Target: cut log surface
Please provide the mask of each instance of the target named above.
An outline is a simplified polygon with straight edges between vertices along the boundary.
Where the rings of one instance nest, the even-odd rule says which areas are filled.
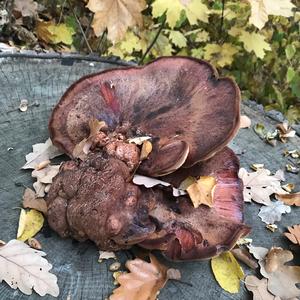
[[[68,86],[84,75],[111,68],[121,68],[123,64],[116,61],[102,60],[94,61],[90,58],[49,58],[31,54],[30,58],[14,54],[14,58],[0,54],[0,212],[0,239],[6,241],[16,238],[17,229],[20,210],[23,191],[25,186],[31,187],[33,182],[30,171],[20,169],[25,162],[25,155],[32,151],[32,145],[40,142],[44,142],[48,137],[47,125],[50,112]],[[108,268],[112,261],[106,261],[98,264],[98,252],[95,246],[90,242],[80,243],[67,239],[60,238],[46,226],[36,237],[47,254],[47,259],[53,266],[53,272],[57,275],[60,292],[58,299],[86,299],[91,300],[108,298],[114,288],[112,274]],[[181,263],[174,263],[163,261],[168,265],[179,269],[182,274],[182,282],[176,281],[169,281],[159,295],[159,300],[221,299],[251,299],[242,282],[240,292],[236,294],[229,294],[219,287],[212,274],[209,261]],[[300,137],[296,136],[286,144],[278,143],[276,147],[267,144],[256,135],[252,128],[240,130],[230,146],[239,156],[241,166],[249,170],[250,163],[263,163],[265,167],[274,172],[279,169],[284,169],[289,160],[283,156],[283,150],[289,150],[300,149]],[[278,224],[279,229],[273,233],[266,229],[264,224],[258,216],[260,205],[246,203],[245,208],[245,223],[253,228],[249,236],[253,241],[253,245],[266,247],[279,246],[288,248],[289,244],[282,234],[288,225],[299,224],[300,208],[293,207],[290,214],[283,215],[282,219]],[[250,101],[242,103],[242,113],[247,115],[252,121],[252,127],[257,123],[262,123],[269,129],[274,129],[281,116],[275,113],[266,114],[261,107]],[[0,299],[29,299],[19,291],[12,289],[3,281],[0,285]],[[300,191],[300,174],[285,173],[287,183],[295,183],[296,191]],[[131,257],[131,252],[125,251],[119,251],[117,255],[122,263]],[[22,99],[28,100],[28,110],[24,112],[19,111],[19,104]],[[30,299],[38,299],[42,298],[34,293]],[[250,273],[249,269],[243,265],[245,272]],[[46,296],[42,299],[55,299],[50,296]]]

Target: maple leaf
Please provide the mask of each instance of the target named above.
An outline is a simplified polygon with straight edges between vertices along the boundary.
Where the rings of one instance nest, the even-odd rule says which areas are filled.
[[[101,35],[107,27],[108,33],[107,38],[114,43],[121,40],[125,35],[128,28],[136,25],[141,26],[142,24],[142,16],[141,11],[146,8],[146,2],[143,0],[89,0],[87,6],[91,11],[95,13],[93,21],[92,26],[97,37]]]
[[[242,269],[234,257],[231,252],[225,252],[220,255],[216,257],[212,258],[211,263],[212,270],[216,279],[222,288],[227,291],[231,293],[238,293],[240,286],[240,279],[244,279],[244,273]]]
[[[264,222],[267,224],[274,224],[274,222],[282,220],[281,219],[281,215],[286,213],[290,213],[292,211],[291,210],[290,206],[285,205],[280,201],[275,201],[277,202],[272,202],[271,205],[263,207],[262,206],[258,215],[262,220]]]
[[[251,202],[251,199],[256,202],[265,205],[271,205],[272,203],[270,199],[270,195],[274,193],[278,193],[287,194],[281,187],[280,182],[283,178],[282,177],[281,172],[277,173],[272,176],[270,171],[266,169],[261,168],[254,172],[248,173],[244,168],[240,168],[238,176],[243,180],[244,188],[243,194],[244,196],[244,201]]]
[[[34,151],[26,155],[26,164],[21,168],[24,169],[35,169],[40,163],[48,160],[61,155],[64,154],[53,145],[51,140],[47,139],[45,143],[40,143],[32,145],[33,150]]]
[[[160,289],[164,286],[168,279],[167,272],[168,268],[158,262],[158,261],[154,256],[150,255],[150,263],[149,263],[138,258],[126,262],[126,266],[131,273],[120,274],[117,278],[118,283],[121,284],[119,288],[115,289],[109,299],[112,300],[121,300],[125,299],[136,300],[155,300]]]
[[[251,52],[253,51],[257,57],[263,59],[265,55],[265,51],[271,51],[271,49],[270,45],[266,42],[265,41],[265,36],[254,32],[250,33],[246,31],[242,31],[239,37],[239,40],[243,43],[244,47],[247,52]]]
[[[276,199],[280,200],[281,201],[285,204],[287,205],[291,205],[300,206],[300,192],[296,193],[288,194],[277,194],[275,195]]]
[[[23,195],[23,207],[26,208],[31,208],[41,212],[45,214],[47,214],[47,206],[46,201],[42,198],[37,198],[34,191],[29,188],[26,188]]]
[[[267,288],[267,284],[268,280],[265,278],[259,279],[255,276],[251,275],[248,275],[245,279],[245,283],[247,290],[252,292],[253,294],[253,300],[275,300],[273,295],[270,293],[269,292]]]
[[[169,38],[174,45],[180,48],[182,48],[186,46],[187,45],[187,41],[186,37],[179,31],[171,30],[169,32]]]
[[[268,20],[268,15],[272,15],[279,16],[289,17],[293,16],[293,12],[292,9],[297,6],[295,6],[292,2],[291,4],[291,0],[248,0],[251,6],[251,15],[249,19],[249,22],[258,28],[261,29],[263,28],[265,24]]]
[[[293,226],[289,226],[288,228],[289,232],[284,233],[284,234],[289,240],[295,244],[298,244],[300,247],[300,225],[295,225]]]
[[[155,0],[152,4],[152,13],[153,17],[159,17],[166,13],[166,18],[168,25],[169,23],[170,28],[174,28],[181,15],[181,12],[184,11],[188,20],[191,26],[197,24],[198,20],[208,23],[208,18],[209,10],[206,5],[204,5],[201,1],[197,0]]]
[[[204,30],[202,30],[197,33],[195,41],[198,42],[204,42],[209,41],[210,37],[208,32]]]
[[[43,215],[39,212],[33,209],[27,211],[23,209],[21,209],[21,213],[20,214],[18,230],[17,235],[17,239],[21,241],[25,241],[37,234],[43,226],[44,220],[44,219]]]
[[[74,29],[73,28],[68,26],[65,24],[62,23],[57,25],[53,24],[50,24],[48,27],[49,32],[52,34],[51,43],[55,44],[62,43],[66,44],[67,45],[72,45],[73,41],[73,37],[72,37],[75,33]]]
[[[59,293],[59,288],[57,284],[57,278],[55,275],[48,272],[52,267],[45,258],[42,257],[46,255],[44,252],[33,249],[21,241],[16,240],[12,240],[0,248],[0,283],[4,280],[11,288],[15,289],[19,288],[21,292],[27,295],[32,295],[32,288],[41,296],[48,294],[57,297]]]
[[[233,45],[228,43],[225,43],[221,45],[215,44],[207,44],[204,49],[205,50],[204,59],[208,60],[213,64],[223,67],[227,65],[231,65],[232,62],[234,58],[233,57],[238,51],[238,49],[234,46]]]

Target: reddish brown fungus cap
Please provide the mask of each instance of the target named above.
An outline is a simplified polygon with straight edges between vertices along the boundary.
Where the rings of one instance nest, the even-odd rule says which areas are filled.
[[[219,78],[217,72],[209,63],[197,59],[181,57],[162,57],[142,67],[132,67],[109,70],[96,74],[86,76],[74,83],[65,93],[53,111],[49,125],[50,135],[54,144],[71,156],[75,145],[89,134],[88,122],[92,117],[106,122],[110,130],[114,130],[125,123],[129,124],[126,134],[128,138],[138,135],[150,135],[157,140],[156,150],[151,155],[165,156],[171,153],[165,149],[172,149],[174,165],[165,165],[161,168],[158,164],[151,164],[151,170],[144,165],[144,173],[155,176],[159,176],[173,171],[178,168],[184,163],[184,167],[189,167],[200,161],[208,159],[221,149],[233,138],[239,127],[240,105],[240,92],[235,82],[228,78]],[[160,155],[160,149],[164,149],[164,154]]]

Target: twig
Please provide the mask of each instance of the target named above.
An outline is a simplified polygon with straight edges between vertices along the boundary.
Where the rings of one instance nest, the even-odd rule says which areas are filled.
[[[96,48],[96,52],[98,52],[101,46],[105,36],[106,36],[107,32],[107,29],[105,29],[102,34]],[[101,50],[99,54],[99,55],[103,54],[101,52],[102,52],[102,48]]]
[[[139,60],[139,64],[140,66],[143,62],[145,58],[150,51],[152,47],[153,47],[157,40],[164,26],[166,21],[166,17],[164,17],[164,19],[158,31],[157,32],[157,33],[153,40],[148,47],[142,57],[140,61]]]
[[[64,1],[61,7],[60,18],[59,16],[58,24],[60,24],[63,14],[64,7],[66,2],[66,0],[64,0]]]
[[[222,0],[222,8],[221,21],[220,25],[219,34],[220,39],[221,39],[223,31],[224,17],[225,4],[225,0]]]
[[[91,14],[90,20],[88,25],[85,31],[85,36],[88,36],[89,34],[89,33],[93,19],[93,14]],[[83,37],[80,42],[79,48],[79,52],[83,46],[84,41],[84,37]]]
[[[80,22],[71,3],[70,4],[70,0],[68,0],[68,3],[76,20],[76,21],[78,24],[81,32],[88,48],[91,54],[93,53],[93,50],[92,50],[86,37]]]

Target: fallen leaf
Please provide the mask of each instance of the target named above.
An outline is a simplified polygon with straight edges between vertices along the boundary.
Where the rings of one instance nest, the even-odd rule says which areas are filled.
[[[300,247],[300,225],[295,225],[293,226],[289,226],[288,228],[289,232],[285,232],[284,234],[289,240],[295,244],[298,244]]]
[[[26,188],[23,195],[23,207],[25,208],[29,208],[34,209],[41,212],[46,215],[47,213],[47,206],[46,201],[42,198],[37,198],[35,192],[29,188]]]
[[[296,192],[298,193],[286,194],[275,194],[276,199],[281,201],[285,204],[287,205],[291,205],[300,206],[300,192]]]
[[[231,250],[231,252],[234,256],[237,259],[241,261],[247,265],[251,268],[254,269],[258,268],[258,264],[257,263],[245,248],[235,248]]]
[[[251,291],[253,294],[253,300],[275,300],[273,295],[269,292],[267,288],[267,284],[268,280],[264,278],[261,279],[261,280],[257,278],[258,277],[252,275],[248,275],[245,279],[245,285],[248,291]]]
[[[296,131],[294,130],[289,126],[288,122],[282,122],[284,123],[277,124],[276,127],[278,129],[279,133],[279,140],[280,138],[281,142],[286,143],[288,140],[288,138],[293,137],[296,135]]]
[[[51,163],[50,160],[46,160],[42,162],[37,165],[35,169],[38,171],[45,168],[46,167]]]
[[[49,30],[49,26],[50,26],[54,23],[50,22],[52,21],[46,22],[39,20],[38,19],[37,24],[35,29],[36,31],[36,33],[39,39],[47,43],[51,43],[51,41],[55,38],[54,34],[52,34]]]
[[[263,169],[264,168],[264,164],[259,164],[253,163],[255,164],[251,164],[250,167],[252,170],[257,171],[260,169]]]
[[[43,198],[46,194],[45,190],[47,185],[44,184],[39,181],[37,181],[33,183],[33,187],[35,191],[37,199],[38,198]]]
[[[259,169],[255,172],[248,173],[245,168],[241,168],[239,171],[239,176],[243,181],[244,185],[244,189],[243,193],[244,197],[244,201],[251,202],[251,199],[256,202],[265,205],[271,205],[272,203],[270,197],[273,193],[286,194],[286,192],[281,188],[280,181],[284,179],[282,172],[271,175],[270,171],[266,169]]]
[[[291,193],[295,188],[295,184],[289,183],[288,184],[282,185],[282,187],[286,192]]]
[[[274,222],[282,220],[281,219],[281,215],[286,213],[290,213],[291,211],[291,207],[284,204],[280,201],[275,201],[277,202],[272,202],[271,205],[263,207],[260,208],[260,211],[258,215],[262,220],[264,222],[267,224],[274,224]]]
[[[143,0],[89,0],[87,6],[91,11],[95,13],[93,21],[92,26],[97,37],[101,35],[107,27],[108,33],[107,38],[114,43],[121,40],[124,36],[128,28],[136,25],[141,26],[142,24],[142,16],[141,12],[146,8],[146,2]]]
[[[98,262],[102,262],[104,260],[113,259],[117,259],[117,258],[114,252],[102,251],[100,249],[99,254]]]
[[[136,174],[135,174],[132,181],[133,181],[134,184],[138,185],[142,185],[146,187],[146,188],[150,188],[154,186],[161,186],[168,187],[172,188],[173,196],[177,197],[186,194],[186,192],[180,189],[175,188],[170,185],[172,184],[153,178],[149,177]]]
[[[26,155],[26,164],[21,168],[24,169],[35,169],[36,166],[40,163],[44,161],[49,160],[55,157],[59,156],[63,154],[60,150],[53,145],[49,137],[45,143],[41,143],[35,144],[32,146],[33,150],[34,151]]]
[[[37,178],[38,181],[44,184],[51,184],[54,177],[58,174],[60,166],[61,165],[48,165],[48,166],[42,169],[32,171],[32,177]]]
[[[267,223],[266,228],[272,232],[275,232],[278,228],[279,227],[275,224],[268,224]]]
[[[220,255],[216,257],[212,258],[211,263],[212,270],[217,281],[222,288],[230,293],[238,293],[240,288],[240,280],[244,278],[244,273],[242,269],[236,260],[231,252],[225,252]]]
[[[265,51],[271,51],[270,43],[269,45],[265,40],[265,36],[261,34],[253,32],[242,31],[239,37],[239,40],[243,43],[244,47],[247,52],[251,52],[253,51],[257,57],[263,59],[265,55]]]
[[[236,244],[240,246],[241,245],[245,245],[250,244],[254,241],[250,238],[242,238],[238,239],[238,240]]]
[[[267,254],[269,250],[267,248],[256,246],[254,246],[251,244],[247,246],[248,248],[250,253],[253,254],[253,255],[259,262],[263,260]]]
[[[293,12],[292,9],[296,6],[290,2],[292,1],[290,0],[248,0],[248,1],[251,5],[251,15],[249,19],[249,22],[258,28],[261,29],[263,28],[265,24],[268,20],[268,15],[284,16],[287,17],[293,16]]]
[[[149,136],[140,136],[142,137],[137,137],[131,138],[127,140],[129,143],[133,143],[137,145],[141,145],[146,141],[151,139],[151,137]]]
[[[41,296],[49,294],[55,297],[59,296],[59,288],[57,284],[57,278],[55,275],[48,272],[52,267],[45,258],[42,257],[46,255],[44,252],[33,249],[21,241],[16,240],[12,240],[0,248],[0,283],[4,280],[11,288],[15,289],[19,288],[21,292],[27,295],[32,295],[32,288]]]
[[[262,275],[268,279],[268,289],[272,294],[281,298],[282,299],[288,299],[300,296],[300,289],[296,288],[296,284],[300,283],[300,266],[285,265],[285,263],[293,260],[293,255],[291,251],[285,250],[281,248],[271,248],[267,255],[266,255],[264,263],[262,264],[263,268],[261,271]]]
[[[37,15],[37,13],[38,3],[32,0],[14,0],[13,5],[14,3],[14,7],[13,10],[19,12],[22,16],[23,17],[36,17]]]
[[[143,142],[140,156],[140,160],[145,160],[149,155],[152,151],[152,143],[149,141],[147,140]]]
[[[121,265],[121,263],[119,262],[115,262],[113,263],[109,266],[109,270],[113,272],[114,272],[120,269]]]
[[[293,173],[294,174],[298,174],[300,170],[300,168],[295,166],[291,164],[286,164],[286,168],[287,172]]]
[[[212,207],[213,205],[213,191],[216,184],[216,180],[214,177],[210,176],[201,176],[197,181],[187,187],[187,191],[195,208],[199,207],[202,204]]]
[[[56,24],[53,23],[48,26],[48,30],[51,34],[50,42],[53,44],[56,44],[63,43],[66,45],[72,45],[73,41],[73,36],[75,33],[74,29],[63,23],[57,24]]]
[[[240,128],[247,128],[251,127],[251,119],[245,115],[242,115],[240,118]]]
[[[29,238],[28,241],[27,240],[29,246],[35,249],[40,250],[42,249],[42,247],[40,243],[37,239],[33,238]]]
[[[168,279],[167,276],[167,267],[160,264],[156,258],[152,255],[150,255],[150,263],[149,263],[138,258],[126,262],[126,266],[131,273],[121,274],[116,278],[121,287],[115,289],[109,299],[112,300],[122,300],[126,299],[135,300],[155,300],[160,289],[164,286]]]
[[[20,214],[18,230],[17,235],[17,239],[21,241],[25,241],[30,238],[36,235],[40,230],[43,227],[44,219],[43,215],[39,212],[33,209],[27,211],[23,209],[21,209],[21,213]]]

